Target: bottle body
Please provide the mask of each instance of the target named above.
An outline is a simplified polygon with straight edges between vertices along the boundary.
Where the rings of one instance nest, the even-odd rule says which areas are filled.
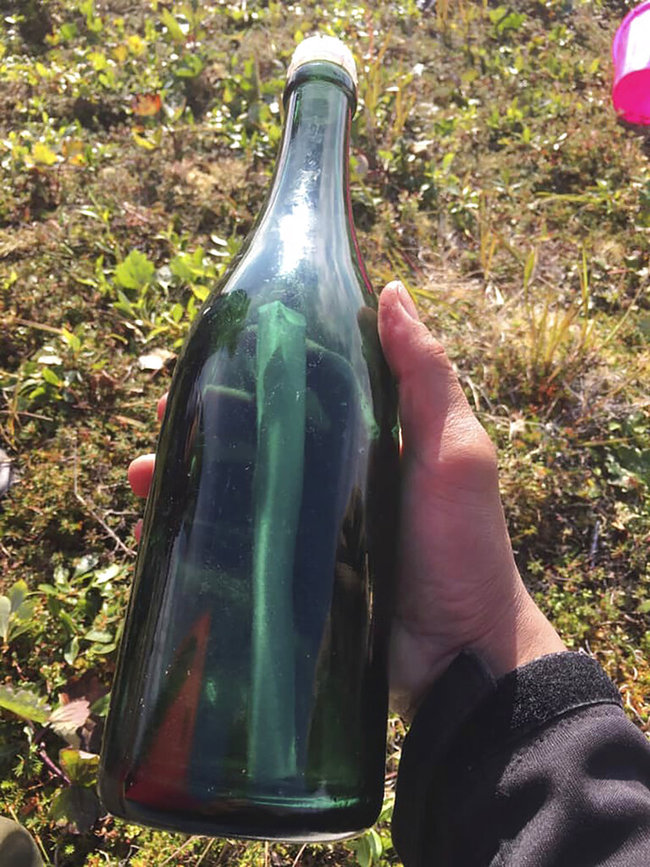
[[[397,508],[396,396],[377,340],[376,305],[358,257],[347,193],[347,145],[351,108],[345,73],[324,62],[299,69],[288,95],[285,134],[269,201],[236,263],[199,315],[177,364],[161,434],[102,755],[100,790],[108,810],[131,821],[200,834],[303,840],[335,839],[372,824],[382,803],[387,694],[386,649]]]

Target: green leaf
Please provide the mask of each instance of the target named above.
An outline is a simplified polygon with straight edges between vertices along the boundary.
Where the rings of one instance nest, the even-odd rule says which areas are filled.
[[[448,172],[454,160],[456,153],[452,151],[446,153],[443,159],[441,164],[441,168],[443,172]]]
[[[162,126],[155,129],[150,138],[146,138],[138,133],[135,129],[131,131],[133,139],[138,145],[146,150],[154,150],[161,146],[163,131]]]
[[[96,555],[86,554],[77,561],[72,578],[75,579],[88,574],[95,568],[98,563],[99,559]]]
[[[69,22],[61,25],[59,32],[59,36],[61,41],[65,42],[69,41],[73,39],[77,36],[78,32],[76,24],[73,22]]]
[[[80,833],[86,833],[102,815],[102,809],[97,795],[93,788],[76,784],[60,791],[53,800],[50,807],[50,815],[52,820],[59,824],[74,824]]]
[[[93,785],[96,781],[97,771],[99,763],[99,756],[91,753],[87,753],[71,747],[67,747],[60,750],[59,755],[59,761],[61,767],[73,783],[77,783],[81,785]]]
[[[111,643],[114,637],[110,631],[97,629],[91,629],[82,637],[88,641],[104,644]]]
[[[108,63],[108,59],[102,52],[98,51],[93,51],[88,54],[87,58],[93,66],[94,70],[98,72],[103,70],[107,68]]]
[[[90,709],[92,714],[102,717],[106,716],[109,708],[110,700],[110,693],[107,694],[98,699],[92,704]]]
[[[61,565],[57,565],[54,570],[53,575],[53,579],[56,585],[63,587],[67,587],[70,574],[68,570]]]
[[[78,336],[64,328],[62,328],[61,333],[62,338],[64,341],[70,348],[74,352],[78,352],[81,348],[81,342]]]
[[[103,28],[103,25],[100,17],[95,14],[94,5],[94,0],[82,0],[79,6],[79,11],[86,16],[86,26],[89,31],[96,34],[100,33]]]
[[[503,33],[509,30],[518,30],[526,20],[526,15],[522,13],[518,13],[503,6],[500,6],[488,12],[490,18],[498,33]]]
[[[11,609],[12,613],[18,611],[25,601],[28,591],[27,583],[23,580],[19,580],[10,588],[7,594],[11,604]]]
[[[116,268],[115,273],[115,280],[122,288],[139,290],[148,285],[154,273],[155,269],[154,264],[148,259],[146,255],[134,249]]]
[[[32,624],[28,621],[14,621],[10,624],[8,642],[12,642],[22,635],[28,632],[32,629]]]
[[[173,70],[175,76],[179,78],[195,78],[199,76],[203,70],[204,64],[202,60],[196,55],[185,54],[180,60]]]
[[[58,615],[61,622],[69,635],[72,636],[77,632],[77,626],[74,620],[69,613],[63,610],[59,610]]]
[[[7,597],[0,597],[0,633],[5,641],[11,642],[31,629],[36,602],[26,598],[28,590],[26,583],[22,580],[15,583],[9,591]],[[11,609],[6,625],[3,618],[4,606],[2,599],[9,598]]]
[[[62,384],[62,381],[49,367],[44,367],[41,373],[43,380],[49,384],[59,388]]]
[[[196,268],[191,257],[186,254],[179,254],[172,259],[169,264],[170,270],[175,277],[184,282],[191,283],[196,275]]]
[[[3,684],[0,688],[0,707],[22,718],[43,724],[47,721],[50,710],[45,698],[25,687],[16,688],[11,685]]]
[[[120,312],[128,316],[135,318],[136,312],[133,305],[122,291],[118,289],[118,301],[113,304],[113,307]]]
[[[383,844],[380,836],[375,829],[369,829],[368,835],[370,838],[370,848],[374,858],[379,859],[383,853]]]
[[[369,829],[363,836],[349,844],[350,848],[355,852],[358,864],[362,867],[371,867],[379,862],[383,853],[383,845],[380,835],[373,829]]]
[[[104,656],[108,655],[114,652],[117,648],[117,642],[111,642],[109,643],[96,643],[91,645],[89,649],[90,653],[98,654]]]
[[[64,659],[69,665],[73,665],[77,657],[79,650],[79,640],[77,636],[73,636],[66,646],[63,655]]]
[[[93,581],[93,585],[100,585],[109,581],[121,575],[125,569],[121,564],[114,563],[103,569],[97,570],[95,573]]]
[[[28,599],[23,601],[17,610],[13,614],[15,620],[23,621],[32,619],[36,605],[36,601],[32,599]]]
[[[210,293],[210,289],[207,287],[199,285],[195,285],[191,287],[192,294],[201,302],[205,301]]]
[[[185,42],[186,37],[180,25],[173,15],[166,9],[161,10],[161,20],[167,30],[173,41],[182,44]]]

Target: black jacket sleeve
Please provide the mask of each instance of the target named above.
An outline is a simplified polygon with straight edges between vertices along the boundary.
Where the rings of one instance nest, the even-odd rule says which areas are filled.
[[[463,653],[437,682],[418,711],[404,743],[398,776],[392,839],[405,867],[593,867],[650,867],[650,743],[623,712],[618,691],[595,661],[579,652],[546,656],[513,671],[496,683],[476,658]]]

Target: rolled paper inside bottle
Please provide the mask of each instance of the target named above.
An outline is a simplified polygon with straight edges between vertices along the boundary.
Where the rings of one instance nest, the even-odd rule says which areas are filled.
[[[256,354],[257,449],[254,488],[254,520],[252,648],[252,683],[248,738],[249,775],[255,782],[279,780],[296,776],[295,658],[293,596],[294,550],[299,521],[303,483],[306,412],[306,323],[304,317],[278,300],[260,307]]]

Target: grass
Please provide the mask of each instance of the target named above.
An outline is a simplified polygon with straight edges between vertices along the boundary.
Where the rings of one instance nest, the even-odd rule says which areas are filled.
[[[169,836],[102,817],[94,790],[95,754],[133,562],[133,526],[141,510],[128,491],[124,472],[130,457],[154,447],[156,399],[167,385],[178,347],[194,314],[248,231],[267,188],[281,129],[283,73],[296,41],[317,29],[344,37],[359,60],[361,103],[353,127],[353,207],[367,266],[377,286],[399,276],[412,291],[430,325],[447,345],[468,395],[499,448],[504,497],[517,557],[529,587],[570,645],[594,653],[619,686],[632,719],[646,732],[650,713],[650,578],[647,553],[650,530],[649,340],[650,136],[618,123],[610,105],[609,41],[627,5],[584,0],[528,0],[511,6],[446,0],[425,14],[412,2],[279,2],[129,3],[118,0],[18,0],[0,19],[0,441],[14,463],[19,479],[0,503],[2,702],[9,707],[0,720],[0,811],[27,825],[49,863],[59,865],[293,865],[396,864],[388,829],[402,726],[390,721],[386,808],[375,831],[351,843],[318,847],[272,846]],[[67,723],[56,710],[64,700],[74,705]]]

